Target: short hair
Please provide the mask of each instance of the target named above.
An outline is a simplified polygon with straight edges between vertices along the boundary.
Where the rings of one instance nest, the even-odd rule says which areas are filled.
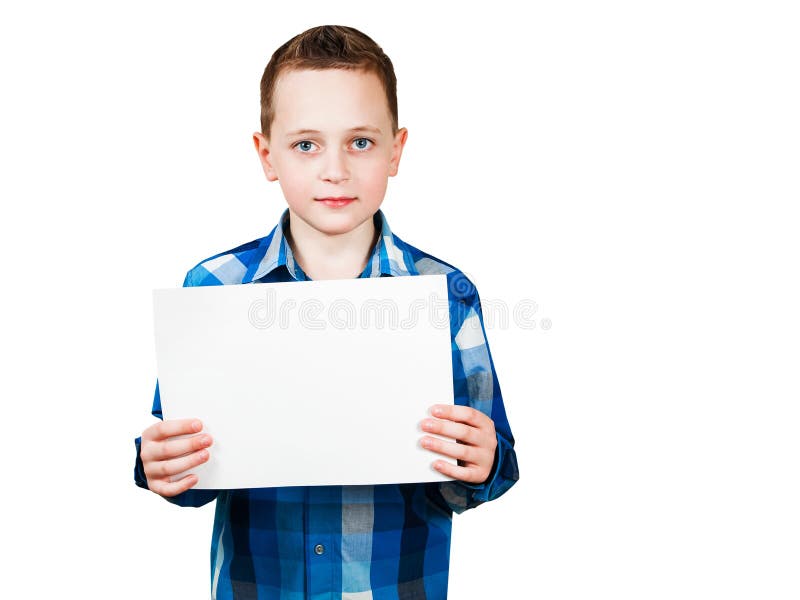
[[[351,27],[336,25],[324,25],[309,29],[297,35],[278,48],[273,54],[263,73],[260,84],[262,134],[269,138],[271,125],[275,114],[273,104],[275,86],[279,75],[285,71],[307,69],[316,70],[333,69],[362,70],[376,74],[384,87],[392,122],[392,133],[396,134],[398,130],[398,114],[396,85],[396,78],[391,60],[369,36]]]

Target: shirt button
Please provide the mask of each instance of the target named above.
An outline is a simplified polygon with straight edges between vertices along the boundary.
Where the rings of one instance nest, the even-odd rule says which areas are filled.
[[[322,555],[324,552],[324,546],[321,544],[317,544],[314,548],[314,552],[318,555]]]

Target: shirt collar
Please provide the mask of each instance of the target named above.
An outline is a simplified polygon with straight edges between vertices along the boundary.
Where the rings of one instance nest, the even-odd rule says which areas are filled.
[[[286,208],[270,234],[262,239],[248,267],[243,283],[250,283],[263,277],[281,266],[285,266],[295,280],[307,280],[308,278],[296,262],[289,244],[285,236],[286,229],[289,225],[289,209]],[[381,232],[365,268],[359,277],[402,276],[419,274],[409,252],[404,248],[405,244],[393,234],[383,212],[379,209],[373,217],[374,226]]]

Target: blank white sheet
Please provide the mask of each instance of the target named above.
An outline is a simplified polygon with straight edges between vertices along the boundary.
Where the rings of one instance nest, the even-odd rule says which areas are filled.
[[[199,476],[198,490],[310,485],[358,485],[451,480],[431,467],[436,458],[455,464],[455,460],[422,448],[420,424],[433,404],[453,404],[451,341],[446,275],[415,276],[233,285],[154,290],[154,316],[157,364],[163,418],[199,418],[214,439],[208,463],[190,470]]]

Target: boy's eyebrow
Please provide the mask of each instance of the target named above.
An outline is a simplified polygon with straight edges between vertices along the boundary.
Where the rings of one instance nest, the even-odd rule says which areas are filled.
[[[357,132],[362,132],[362,131],[374,133],[378,135],[382,133],[379,128],[365,125],[361,126],[354,127],[348,130],[348,133]],[[299,135],[310,134],[318,134],[322,133],[318,130],[310,129],[301,129],[293,131],[287,133],[285,137],[291,137]]]

